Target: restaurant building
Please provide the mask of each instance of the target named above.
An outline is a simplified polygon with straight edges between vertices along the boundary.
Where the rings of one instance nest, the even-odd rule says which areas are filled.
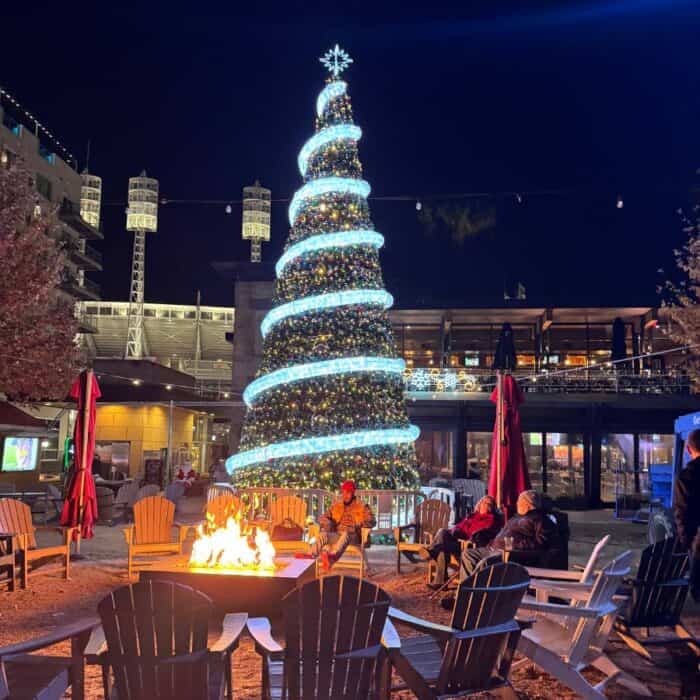
[[[472,469],[485,476],[489,464],[495,408],[490,399],[496,376],[491,368],[498,338],[505,322],[513,328],[517,358],[515,374],[526,398],[520,413],[532,485],[566,506],[593,506],[613,503],[617,495],[634,497],[645,492],[649,464],[671,463],[675,417],[698,409],[699,402],[681,366],[682,354],[664,332],[668,319],[663,309],[648,307],[544,308],[508,305],[500,308],[396,309],[390,311],[399,351],[406,361],[406,395],[411,421],[422,429],[416,445],[422,480],[463,477]],[[273,282],[260,280],[262,269],[235,263],[220,263],[214,267],[234,282],[236,319],[233,335],[231,398],[239,396],[256,372],[262,356],[262,341],[258,327],[270,304]],[[242,401],[232,407],[230,449],[236,450],[245,408]],[[612,363],[619,358],[621,340],[625,361]],[[618,353],[613,355],[614,334]]]

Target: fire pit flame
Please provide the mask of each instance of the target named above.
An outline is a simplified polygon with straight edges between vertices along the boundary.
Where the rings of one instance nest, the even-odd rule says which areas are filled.
[[[207,523],[199,526],[189,562],[189,567],[237,569],[246,569],[254,571],[274,571],[275,567],[275,550],[266,531],[256,528],[254,535],[242,526],[240,519],[232,517],[227,518],[225,527],[216,527],[212,517],[207,513]]]

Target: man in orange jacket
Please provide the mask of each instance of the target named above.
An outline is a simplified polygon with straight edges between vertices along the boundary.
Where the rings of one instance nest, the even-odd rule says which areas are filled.
[[[358,500],[355,495],[356,488],[354,482],[347,480],[341,486],[342,499],[334,503],[330,508],[320,519],[321,532],[319,538],[312,546],[312,555],[321,557],[323,569],[328,569],[340,558],[349,544],[359,544],[361,537],[361,528],[372,528],[377,523],[369,507]]]

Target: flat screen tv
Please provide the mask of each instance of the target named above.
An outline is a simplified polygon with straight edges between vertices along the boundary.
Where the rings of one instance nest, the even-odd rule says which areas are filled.
[[[10,437],[5,437],[3,448],[1,471],[6,472],[10,472],[31,471],[36,469],[38,459],[39,447],[39,438],[29,437]]]

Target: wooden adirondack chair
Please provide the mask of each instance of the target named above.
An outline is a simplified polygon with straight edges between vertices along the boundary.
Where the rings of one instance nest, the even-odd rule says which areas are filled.
[[[284,621],[285,647],[279,644],[271,637],[269,620],[262,618],[248,619],[248,630],[255,642],[256,651],[262,655],[262,696],[264,700],[279,698],[283,700],[327,700],[332,697],[347,700],[367,700],[387,697],[388,668],[381,640],[390,603],[390,597],[377,585],[351,577],[329,576],[312,581],[286,595],[284,599]]]
[[[367,550],[370,545],[370,540],[371,528],[360,528],[360,543],[348,545],[341,557],[334,563],[330,572],[324,572],[321,567],[321,560],[317,557],[315,570],[317,578],[341,570],[349,570],[357,572],[360,580],[363,580],[366,574],[370,573],[369,563],[367,559]],[[318,526],[313,526],[312,533],[319,532]]]
[[[532,628],[524,631],[518,644],[518,650],[526,658],[514,664],[514,668],[533,662],[584,698],[604,700],[604,689],[613,680],[641,695],[651,696],[647,687],[619,668],[604,652],[618,609],[614,596],[624,577],[629,574],[632,554],[629,550],[615,559],[598,574],[593,584],[552,581],[547,595],[571,599],[571,605],[540,602],[527,597],[520,606],[522,610],[537,613],[537,620]],[[603,673],[605,678],[595,686],[591,685],[580,671],[592,666]]]
[[[213,645],[208,646],[208,634],[214,605],[209,597],[189,587],[165,581],[145,581],[115,590],[97,605],[102,625],[95,630],[85,650],[87,661],[102,665],[105,698],[117,698],[121,700],[174,700],[179,697],[194,700],[210,700],[233,697],[231,656],[236,647],[247,618],[247,613],[226,614],[222,634]],[[109,669],[114,674],[115,688],[111,687]]]
[[[689,562],[688,552],[681,549],[678,539],[668,538],[648,547],[643,551],[636,577],[628,583],[630,590],[629,604],[623,608],[616,624],[616,633],[630,648],[648,660],[653,660],[646,647],[654,645],[685,644],[700,657],[700,640],[694,637],[680,619],[689,588],[689,581],[686,576]],[[674,629],[676,636],[648,638],[650,628],[667,627]],[[637,628],[643,628],[647,637],[642,639],[633,632]]]
[[[9,535],[14,538],[13,549],[16,553],[18,563],[20,567],[22,588],[27,588],[29,577],[38,574],[47,574],[63,570],[64,577],[68,580],[70,569],[70,543],[75,528],[48,526],[36,526],[32,523],[31,510],[25,503],[12,499],[0,499],[0,535]],[[36,531],[53,531],[60,533],[62,544],[38,548],[35,535]],[[64,562],[59,565],[50,565],[34,566],[37,561],[49,557],[61,557]]]
[[[60,628],[42,637],[0,648],[0,700],[10,700],[14,698],[25,700],[58,700],[63,697],[67,689],[71,688],[73,700],[84,700],[84,669],[83,650],[93,628],[99,624],[98,617],[91,617]],[[71,656],[40,655],[33,653],[60,643],[69,639],[71,643]]]
[[[516,564],[497,563],[480,569],[460,584],[450,625],[435,624],[393,608],[389,610],[389,619],[423,633],[418,636],[401,638],[400,648],[395,646],[389,649],[390,661],[407,686],[421,700],[429,700],[488,691],[515,700],[517,696],[510,686],[509,674],[514,652],[522,631],[528,624],[515,620],[515,615],[528,586],[529,578],[524,568]]]
[[[526,566],[530,578],[567,581],[586,583],[591,583],[596,573],[596,567],[602,553],[610,538],[610,535],[605,535],[594,547],[585,566],[580,570],[565,570]]]
[[[235,496],[228,494],[224,494],[215,497],[208,502],[206,506],[206,520],[218,527],[224,527],[229,517],[244,516],[245,510],[245,506],[240,499]]]
[[[431,544],[434,537],[439,529],[448,527],[451,511],[450,504],[436,499],[427,499],[416,507],[414,523],[394,528],[394,535],[396,542],[396,570],[399,574],[402,553],[411,563],[416,561],[415,555],[425,550],[425,546]],[[413,530],[413,537],[411,542],[402,541],[402,534],[407,530]]]
[[[286,520],[299,527],[303,533],[306,529],[307,505],[304,500],[293,495],[282,496],[271,502],[269,509],[269,530],[273,545],[278,553],[308,552],[310,547],[309,543],[303,539],[289,540],[275,539],[275,528],[283,525]]]
[[[134,523],[123,530],[128,549],[128,575],[130,579],[134,568],[134,557],[146,555],[182,554],[182,546],[189,529],[189,525],[180,525],[177,540],[173,541],[174,512],[175,508],[172,502],[160,496],[151,496],[134,503]]]
[[[12,592],[16,589],[16,566],[15,555],[13,547],[13,537],[0,535],[0,585],[7,585],[7,589]]]

